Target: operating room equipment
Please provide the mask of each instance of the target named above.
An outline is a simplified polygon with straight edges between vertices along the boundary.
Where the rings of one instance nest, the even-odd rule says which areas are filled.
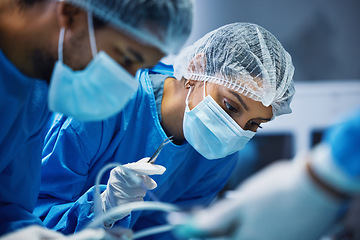
[[[120,214],[125,213],[129,211],[150,210],[154,210],[168,212],[178,212],[182,210],[175,205],[167,203],[159,202],[132,202],[130,203],[124,204],[120,206],[115,207],[110,210],[102,215],[95,218],[88,226],[88,228],[95,228],[103,223],[107,219]],[[133,233],[132,240],[143,238],[143,237],[168,231],[171,231],[177,228],[179,226],[176,224],[166,224],[158,226],[152,227]]]
[[[132,202],[121,205],[113,208],[101,215],[97,217],[90,223],[88,227],[95,227],[100,225],[104,222],[103,221],[110,217],[127,212],[130,210],[154,210],[170,212],[175,211],[180,211],[180,208],[172,204],[161,202],[145,201],[147,202]]]
[[[161,151],[165,145],[171,142],[172,142],[173,136],[171,136],[169,137],[163,141],[154,153],[150,158],[147,162],[153,164],[156,160]]]

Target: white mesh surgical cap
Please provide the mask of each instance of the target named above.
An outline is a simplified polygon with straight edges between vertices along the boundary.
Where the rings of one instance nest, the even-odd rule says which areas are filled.
[[[192,45],[182,50],[175,60],[174,69],[174,75],[179,81],[182,77],[189,79],[200,81],[206,81],[222,85],[256,101],[260,102],[266,107],[271,105],[273,110],[273,118],[282,114],[291,113],[290,103],[295,92],[293,80],[294,67],[292,63],[291,57],[278,40],[269,32],[265,29],[255,24],[247,23],[233,23],[219,28],[207,34]]]
[[[110,24],[121,30],[126,32],[136,39],[144,43],[157,47],[166,54],[175,53],[180,49],[187,39],[191,31],[193,16],[193,7],[192,0],[62,0],[65,2],[72,4],[92,13],[92,14],[105,22]]]

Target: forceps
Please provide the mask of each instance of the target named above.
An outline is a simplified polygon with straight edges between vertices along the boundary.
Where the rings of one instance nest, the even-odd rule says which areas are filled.
[[[147,162],[153,164],[157,158],[164,146],[169,143],[172,142],[173,136],[171,136],[169,137],[162,142],[155,152],[150,158]]]

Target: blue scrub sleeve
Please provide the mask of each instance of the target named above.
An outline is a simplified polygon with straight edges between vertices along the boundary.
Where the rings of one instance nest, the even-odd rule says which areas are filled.
[[[42,169],[42,177],[39,197],[34,213],[42,219],[46,227],[62,232],[65,234],[71,233],[81,228],[94,216],[90,210],[92,205],[92,194],[91,189],[82,195],[82,193],[89,169],[89,162],[95,155],[98,150],[99,142],[100,137],[89,138],[87,134],[79,134],[79,131],[87,130],[83,128],[75,129],[77,122],[64,116],[59,115],[47,135],[44,143]],[[96,132],[100,129],[93,128]]]
[[[30,140],[23,147],[19,146],[12,160],[6,168],[1,172],[0,177],[0,235],[4,234],[22,227],[34,224],[42,224],[39,218],[31,214],[33,212],[39,192],[41,169],[41,147],[40,147],[43,141],[43,135],[39,133]]]
[[[51,206],[47,215],[52,216],[49,218],[45,218],[44,223],[47,227],[60,232],[64,234],[69,234],[80,231],[86,228],[88,224],[90,224],[95,216],[93,211],[94,207],[94,198],[95,187],[92,187],[85,193],[75,202],[67,202],[63,201],[61,204],[59,199],[52,199],[54,200],[46,199],[40,199],[40,201],[44,201]],[[130,224],[130,216],[129,216],[117,222],[115,226],[119,226],[124,228],[128,228]],[[106,185],[100,185],[100,191],[102,192],[106,189]]]
[[[0,209],[1,216],[0,219],[0,233],[4,234],[10,232],[17,230],[21,228],[26,227],[33,224],[43,226],[43,224],[40,219],[35,217],[33,214],[17,205],[18,204],[1,204]],[[19,221],[19,216],[21,216],[21,218]]]
[[[45,141],[43,153],[42,172],[42,177],[40,193],[34,214],[42,219],[45,226],[54,230],[67,234],[73,233],[81,230],[87,226],[92,220],[94,216],[93,210],[93,201],[94,187],[87,185],[90,170],[91,172],[92,161],[96,156],[101,155],[102,137],[103,127],[102,122],[84,124],[70,118],[61,115],[56,117],[54,122],[47,135]],[[124,219],[117,224],[123,227],[129,227],[129,219]],[[106,185],[101,185],[101,191],[105,191]]]

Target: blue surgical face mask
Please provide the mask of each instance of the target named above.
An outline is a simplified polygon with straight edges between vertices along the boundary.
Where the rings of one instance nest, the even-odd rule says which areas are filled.
[[[224,111],[210,95],[205,97],[205,81],[204,84],[204,99],[190,111],[188,104],[188,99],[191,89],[191,87],[186,99],[186,106],[183,124],[183,129],[185,138],[189,143],[193,147],[203,156],[208,159],[216,159],[224,157],[244,148],[246,144],[255,134],[255,132],[244,130]]]
[[[106,119],[120,111],[132,97],[138,88],[138,81],[121,66],[110,57],[103,51],[97,53],[91,14],[88,14],[89,33],[91,46],[93,55],[93,59],[84,70],[76,71],[65,65],[62,60],[62,54],[64,34],[64,29],[61,29],[59,40],[59,59],[56,63],[51,78],[49,94],[49,110],[57,112],[85,121],[94,121]]]

